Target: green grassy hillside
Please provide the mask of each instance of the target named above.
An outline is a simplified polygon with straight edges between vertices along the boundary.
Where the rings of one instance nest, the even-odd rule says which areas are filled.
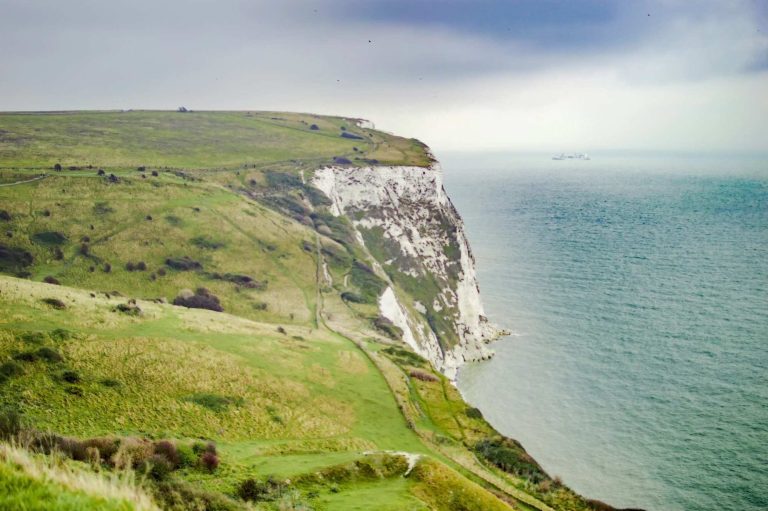
[[[354,119],[279,112],[192,112],[125,111],[107,112],[0,113],[0,162],[4,168],[51,168],[59,162],[64,168],[94,166],[106,168],[132,168],[144,166],[196,169],[221,169],[298,160],[319,163],[327,162],[336,157],[374,159],[386,164],[406,164],[425,165],[429,162],[420,143],[373,130],[358,128]]]
[[[0,114],[0,439],[15,444],[0,455],[0,486],[16,496],[2,503],[5,509],[46,509],[44,501],[62,503],[57,509],[248,509],[598,509],[550,477],[514,441],[501,437],[430,364],[407,349],[394,328],[380,322],[375,301],[383,286],[364,247],[357,244],[347,221],[327,214],[323,195],[306,183],[312,170],[333,160],[428,165],[431,157],[421,143],[357,127],[354,120],[301,114],[254,112],[90,112],[46,114]],[[81,486],[65,482],[74,477],[88,479]]]

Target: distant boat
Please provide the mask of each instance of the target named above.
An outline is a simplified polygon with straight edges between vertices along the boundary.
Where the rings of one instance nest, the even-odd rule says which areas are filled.
[[[587,160],[591,160],[590,156],[586,153],[577,153],[569,154],[561,153],[552,157],[552,160],[563,160],[570,159]]]

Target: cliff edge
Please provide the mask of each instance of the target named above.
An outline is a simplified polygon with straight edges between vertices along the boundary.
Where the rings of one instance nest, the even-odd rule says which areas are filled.
[[[484,313],[476,276],[475,263],[464,229],[463,222],[444,189],[442,168],[435,162],[428,167],[404,166],[370,166],[364,167],[326,166],[315,171],[312,184],[325,193],[331,202],[330,211],[335,216],[345,216],[354,227],[357,239],[376,262],[375,268],[389,284],[378,300],[382,315],[403,331],[403,340],[415,351],[429,360],[449,378],[455,379],[458,368],[465,362],[487,359],[494,354],[486,344],[505,333],[489,323]]]

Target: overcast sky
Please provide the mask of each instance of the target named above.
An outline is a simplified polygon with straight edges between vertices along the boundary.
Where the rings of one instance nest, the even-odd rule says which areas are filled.
[[[602,149],[650,149],[696,151],[768,151],[768,0],[613,0],[313,0],[117,0],[0,0],[0,110],[40,110],[136,108],[247,109],[304,111],[370,118],[379,128],[419,138],[438,150],[471,149],[595,151]]]

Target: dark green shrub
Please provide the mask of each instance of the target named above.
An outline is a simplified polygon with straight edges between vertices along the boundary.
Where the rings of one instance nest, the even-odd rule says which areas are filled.
[[[618,510],[612,506],[606,503],[599,500],[591,499],[586,499],[586,504],[588,505],[588,509],[595,511],[643,511],[641,510],[634,510],[630,509],[624,510]]]
[[[14,355],[13,358],[18,361],[27,362],[33,362],[37,361],[38,357],[36,352],[27,351],[29,352],[21,352]]]
[[[123,304],[118,304],[114,310],[121,312],[130,316],[137,316],[141,315],[142,311],[140,307],[134,304],[130,303]]]
[[[155,454],[139,463],[137,467],[137,471],[156,481],[163,481],[167,479],[173,469],[170,462],[162,454]]]
[[[63,361],[63,357],[55,350],[49,347],[41,347],[36,353],[37,357],[47,362],[52,363],[57,363]]]
[[[50,306],[55,309],[59,310],[63,310],[66,309],[66,304],[61,300],[54,298],[47,298],[40,300],[44,303]]]
[[[240,483],[237,490],[237,494],[242,500],[256,502],[269,499],[270,493],[270,485],[252,478],[247,478]]]
[[[73,385],[68,385],[70,386],[66,386],[64,390],[68,393],[75,396],[82,397],[84,394],[83,390],[79,386]]]
[[[474,407],[470,407],[465,410],[465,414],[470,418],[476,419],[480,419],[484,418],[482,413],[478,408]]]
[[[24,372],[23,368],[18,364],[11,361],[0,364],[0,382],[8,380],[8,379],[22,375]]]
[[[375,274],[371,268],[365,264],[359,261],[354,261],[353,266],[350,272],[350,280],[360,291],[360,295],[365,301],[365,303],[376,303],[379,297],[387,287],[387,283]]]
[[[179,467],[193,467],[197,462],[198,456],[190,445],[184,444],[179,444],[175,446],[179,461]]]
[[[71,370],[66,370],[61,373],[61,379],[66,382],[72,384],[79,383],[81,380],[80,374],[75,371]]]
[[[527,479],[536,484],[548,478],[547,474],[543,470],[534,459],[529,456],[520,444],[514,440],[504,437],[496,437],[482,440],[475,447],[476,452],[491,463],[505,471],[523,478]]]
[[[110,388],[117,388],[123,385],[122,384],[122,383],[116,379],[106,378],[107,379],[102,379],[99,383],[104,386]]]
[[[74,337],[73,333],[65,329],[58,328],[53,330],[49,334],[50,338],[55,341],[59,342],[68,340]]]
[[[178,258],[170,258],[166,259],[165,264],[169,267],[176,270],[181,271],[187,271],[198,270],[202,269],[202,265],[200,262],[193,260],[187,256],[185,256]]]
[[[33,264],[34,259],[31,253],[25,250],[18,248],[10,247],[0,244],[0,272],[17,274],[18,275],[23,272],[25,268]]]
[[[307,197],[310,201],[315,207],[320,206],[330,206],[332,203],[330,199],[320,190],[312,186],[304,186],[304,192]]]
[[[222,241],[215,240],[204,236],[198,236],[191,239],[191,243],[201,249],[206,249],[215,250],[226,246],[226,244]]]
[[[373,320],[373,324],[376,329],[383,333],[388,337],[395,340],[401,340],[403,335],[403,330],[395,325],[388,319],[382,316],[379,316]]]
[[[295,188],[303,186],[300,176],[296,174],[272,171],[267,171],[265,175],[269,188]]]
[[[354,303],[366,303],[366,299],[359,295],[352,292],[346,291],[340,294],[343,301]]]
[[[22,417],[21,413],[17,408],[9,406],[3,406],[0,410],[0,439],[7,440],[14,438],[22,431]]]
[[[182,306],[189,308],[206,309],[219,312],[223,312],[223,308],[221,305],[218,297],[212,294],[203,288],[199,288],[195,294],[190,295],[189,292],[180,294],[172,301],[173,305]]]
[[[227,281],[249,289],[257,289],[262,290],[267,287],[267,281],[258,281],[247,275],[231,273],[219,274],[221,273],[214,273],[209,276],[214,279]]]
[[[5,210],[0,210],[0,220],[3,221],[10,221],[13,219],[12,218],[9,212]]]
[[[33,234],[31,238],[36,243],[47,245],[59,245],[63,244],[67,241],[67,237],[63,234],[59,232],[51,231],[46,231]]]
[[[394,357],[398,363],[405,365],[410,365],[420,367],[424,366],[426,364],[426,360],[417,354],[402,348],[392,346],[384,349],[381,351]]]

